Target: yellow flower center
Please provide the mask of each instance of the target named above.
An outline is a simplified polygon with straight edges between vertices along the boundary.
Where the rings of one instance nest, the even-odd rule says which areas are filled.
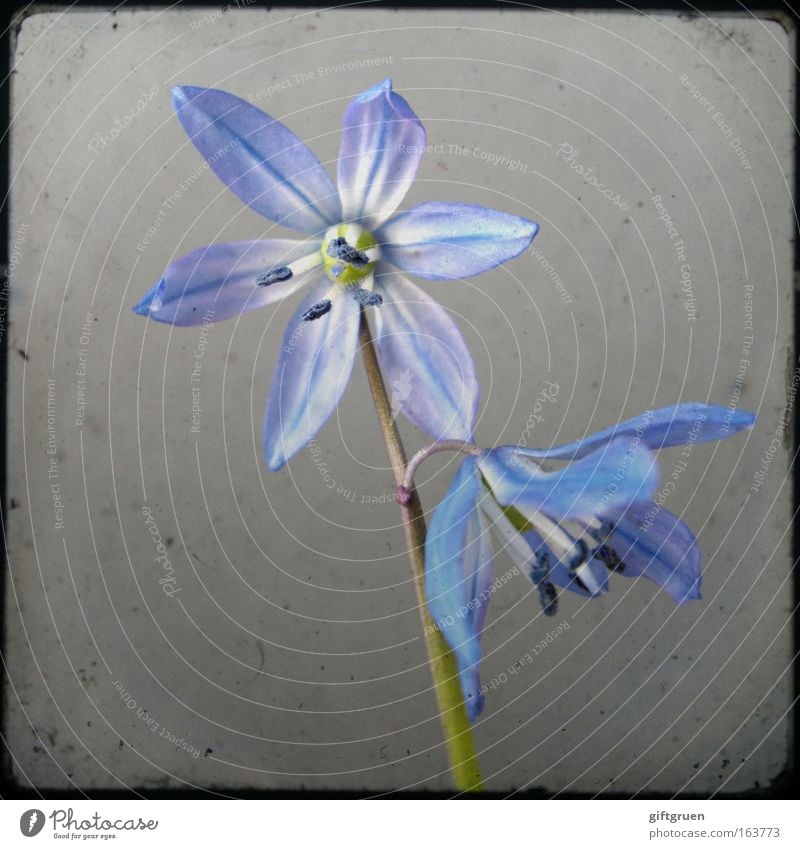
[[[358,225],[352,224],[343,224],[331,228],[326,232],[321,248],[324,271],[331,280],[344,286],[360,286],[372,273],[379,257],[378,242],[372,234]]]

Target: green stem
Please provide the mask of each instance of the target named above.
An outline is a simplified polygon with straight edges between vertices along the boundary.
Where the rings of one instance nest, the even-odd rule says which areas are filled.
[[[431,618],[426,602],[424,588],[424,548],[426,528],[424,516],[416,490],[412,485],[409,490],[408,503],[400,505],[408,550],[439,712],[448,753],[452,778],[457,790],[476,792],[484,790],[471,727],[463,701],[455,657]],[[402,486],[407,463],[405,451],[392,417],[390,400],[387,394],[366,315],[362,307],[359,335],[361,349],[378,419],[389,456],[397,486]]]

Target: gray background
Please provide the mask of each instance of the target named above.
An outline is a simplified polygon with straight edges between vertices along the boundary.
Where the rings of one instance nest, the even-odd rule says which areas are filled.
[[[13,83],[11,308],[2,325],[9,342],[8,453],[7,721],[17,781],[53,787],[410,788],[448,789],[446,762],[387,463],[360,364],[342,406],[314,444],[278,474],[269,474],[259,452],[263,406],[283,329],[296,300],[200,331],[147,323],[130,309],[174,257],[207,243],[279,232],[225,191],[186,138],[168,102],[173,84],[207,85],[235,92],[284,121],[334,171],[341,115],[350,97],[388,75],[422,118],[432,146],[404,206],[431,199],[477,202],[540,221],[534,252],[472,281],[422,284],[452,312],[473,351],[482,381],[480,444],[565,441],[656,405],[699,399],[759,412],[758,428],[721,444],[695,447],[684,470],[679,449],[662,452],[663,481],[676,483],[664,503],[696,529],[704,554],[704,600],[677,609],[649,583],[612,578],[612,591],[599,602],[564,596],[557,620],[544,620],[527,579],[517,575],[495,593],[489,610],[482,678],[495,683],[475,732],[488,788],[498,791],[541,786],[553,792],[732,792],[767,786],[785,767],[790,728],[789,438],[780,425],[795,381],[789,356],[792,320],[792,38],[780,22],[756,18],[585,13],[258,10],[239,8],[34,13],[23,20],[16,41]],[[455,458],[440,454],[418,478],[426,510],[437,504],[453,473]],[[692,281],[684,292],[674,244],[651,199],[659,193],[683,241]],[[177,592],[167,597],[143,505],[168,546]],[[620,198],[609,201],[564,159],[565,144]],[[190,376],[202,342],[200,431],[193,434]],[[561,388],[535,423],[529,419],[547,379]],[[562,621],[569,624],[528,664],[517,666]],[[745,367],[739,367],[751,304],[753,345]],[[80,362],[85,363],[85,419],[78,419]],[[422,434],[402,424],[410,451],[423,445]],[[64,505],[62,528],[54,508],[53,482]],[[497,574],[513,566],[499,554]]]

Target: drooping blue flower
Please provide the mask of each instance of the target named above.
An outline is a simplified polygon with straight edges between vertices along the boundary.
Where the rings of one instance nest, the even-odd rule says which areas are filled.
[[[481,712],[484,700],[478,674],[481,651],[480,638],[493,585],[491,535],[495,535],[520,569],[536,585],[544,614],[552,615],[557,610],[557,587],[595,598],[608,590],[608,572],[630,577],[646,577],[666,591],[677,605],[700,597],[700,549],[690,529],[677,517],[652,500],[659,478],[654,450],[670,446],[720,440],[754,424],[753,414],[705,404],[680,404],[647,413],[567,445],[541,450],[510,446],[478,451],[464,459],[447,493],[433,513],[426,539],[426,594],[431,615],[456,655],[466,707],[472,721]],[[543,460],[571,461],[559,469],[549,470],[540,465]]]
[[[524,218],[469,204],[428,202],[394,215],[414,179],[427,142],[424,127],[407,102],[394,92],[388,79],[357,96],[345,111],[338,164],[338,191],[315,154],[287,128],[252,105],[224,91],[193,87],[175,87],[172,100],[183,127],[219,178],[249,206],[267,218],[307,235],[304,240],[275,239],[217,244],[197,249],[173,262],[133,311],[172,325],[202,324],[211,309],[215,321],[278,302],[308,284],[309,290],[287,327],[266,407],[263,447],[269,468],[277,470],[317,434],[336,407],[349,381],[363,307],[376,307],[376,346],[387,384],[411,388],[394,399],[407,418],[434,437],[470,438],[478,398],[478,386],[473,361],[458,329],[446,311],[403,275],[386,267],[385,263],[432,281],[471,277],[519,255],[531,242],[539,226]]]

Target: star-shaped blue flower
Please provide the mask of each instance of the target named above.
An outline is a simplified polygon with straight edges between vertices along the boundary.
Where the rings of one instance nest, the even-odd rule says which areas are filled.
[[[479,396],[473,361],[456,325],[444,309],[408,279],[385,265],[432,280],[462,279],[493,268],[525,251],[537,232],[538,224],[520,217],[469,204],[428,202],[394,215],[414,179],[426,145],[425,129],[407,102],[394,92],[388,79],[357,96],[345,111],[338,165],[338,192],[316,155],[285,126],[236,96],[214,89],[181,86],[173,90],[173,104],[188,135],[221,180],[249,206],[267,218],[307,235],[304,240],[276,239],[215,244],[194,251],[173,262],[134,310],[139,314],[174,325],[202,324],[211,309],[214,321],[277,302],[307,285],[310,289],[287,327],[266,407],[263,447],[269,468],[277,470],[317,434],[337,406],[349,379],[356,350],[362,306],[377,306],[375,335],[379,359],[388,384],[402,383],[413,387],[398,404],[407,418],[434,437],[469,438]]]
[[[717,406],[691,403],[672,406],[649,412],[565,446],[539,450],[508,446],[478,451],[464,459],[448,491],[432,516],[426,539],[426,594],[431,615],[456,655],[465,702],[471,721],[482,711],[483,699],[478,674],[481,652],[480,639],[493,586],[491,533],[495,535],[520,569],[537,588],[545,614],[556,613],[557,586],[591,597],[607,592],[609,571],[628,577],[647,577],[666,591],[677,605],[700,597],[700,549],[686,524],[652,499],[659,478],[654,450],[664,447],[719,440],[755,423],[754,415]],[[558,470],[545,470],[540,461],[572,461]]]

